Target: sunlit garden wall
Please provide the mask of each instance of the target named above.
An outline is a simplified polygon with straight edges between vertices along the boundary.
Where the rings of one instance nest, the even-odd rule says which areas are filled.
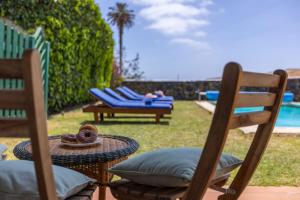
[[[88,88],[95,87],[101,88],[109,86],[112,72],[113,50],[114,43],[111,29],[108,24],[104,21],[100,12],[96,4],[91,0],[48,0],[44,1],[30,0],[11,0],[9,1],[0,1],[0,16],[10,20],[30,33],[35,31],[36,27],[41,26],[44,28],[45,37],[49,41],[51,46],[49,74],[49,101],[48,103],[50,112],[57,112],[66,107],[87,102],[91,99],[88,94]]]

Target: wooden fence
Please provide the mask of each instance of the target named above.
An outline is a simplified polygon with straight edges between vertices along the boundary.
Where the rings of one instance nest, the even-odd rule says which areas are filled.
[[[17,28],[12,26],[4,21],[0,19],[0,58],[21,58],[24,50],[29,49],[35,48],[39,50],[41,56],[42,72],[45,102],[46,106],[48,101],[48,73],[49,65],[50,43],[44,39],[42,28],[38,28],[33,35],[29,35],[17,30]],[[23,80],[8,80],[0,79],[0,89],[4,89],[8,88],[13,89],[21,89],[23,86]],[[4,109],[6,110],[0,110],[0,117],[19,117],[24,116],[24,112],[20,110]]]

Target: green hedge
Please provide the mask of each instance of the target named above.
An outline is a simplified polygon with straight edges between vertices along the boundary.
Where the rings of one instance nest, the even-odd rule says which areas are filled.
[[[11,0],[7,1],[0,1],[0,16],[7,18],[29,32],[33,32],[37,26],[43,26],[46,38],[51,44],[49,76],[49,112],[57,112],[65,107],[87,102],[90,98],[87,90],[92,87],[97,87],[101,88],[109,86],[112,72],[113,52],[114,43],[111,29],[107,23],[103,20],[98,7],[93,0],[23,0]]]

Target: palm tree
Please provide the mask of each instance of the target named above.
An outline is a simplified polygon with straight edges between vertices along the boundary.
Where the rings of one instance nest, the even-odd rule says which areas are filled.
[[[108,14],[108,18],[109,22],[113,25],[115,25],[118,27],[119,35],[119,64],[121,72],[122,74],[123,72],[123,38],[124,28],[129,28],[133,26],[134,22],[135,14],[134,16],[133,10],[128,9],[128,4],[124,3],[116,3],[115,7],[111,7],[109,8],[110,12]]]

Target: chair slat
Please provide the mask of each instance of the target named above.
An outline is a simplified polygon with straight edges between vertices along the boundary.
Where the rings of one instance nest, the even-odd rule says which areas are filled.
[[[21,60],[19,59],[0,59],[0,78],[5,79],[22,79],[23,75],[22,74],[22,67]]]
[[[280,82],[280,77],[279,75],[271,74],[267,74],[248,72],[243,72],[242,74],[242,78],[240,82],[240,86],[243,87],[243,86],[250,87],[278,87]]]
[[[28,126],[28,122],[26,118],[14,118],[10,119],[6,118],[0,118],[0,123],[1,137],[28,137],[29,133]]]
[[[41,199],[50,200],[57,200],[55,189],[54,177],[52,171],[52,163],[49,148],[46,120],[45,107],[44,103],[41,73],[40,57],[37,50],[25,50],[22,61],[23,71],[24,76],[25,94],[27,105],[26,113],[28,120],[28,128],[29,126],[33,155],[33,159],[35,163],[36,174],[38,178],[38,185]]]
[[[230,129],[234,129],[235,128],[249,126],[263,124],[269,122],[271,116],[271,112],[266,110],[265,111],[253,112],[237,114],[231,118],[231,120],[229,125]]]
[[[118,197],[122,197],[126,195],[129,198],[125,198],[123,199],[130,200],[139,200],[143,199],[148,200],[155,200],[159,199],[170,200],[181,199],[184,195],[186,191],[187,187],[173,187],[175,188],[169,187],[170,188],[162,187],[158,187],[143,185],[138,184],[130,182],[126,182],[125,180],[114,181],[110,186],[112,191],[114,195]],[[119,198],[122,199],[124,198]]]
[[[1,93],[0,98],[0,108],[3,109],[25,109],[26,107],[26,100],[25,95],[23,90],[0,90]]]
[[[272,93],[246,93],[248,94],[239,93],[236,102],[235,107],[248,107],[267,106],[273,106],[276,98],[276,94]]]

